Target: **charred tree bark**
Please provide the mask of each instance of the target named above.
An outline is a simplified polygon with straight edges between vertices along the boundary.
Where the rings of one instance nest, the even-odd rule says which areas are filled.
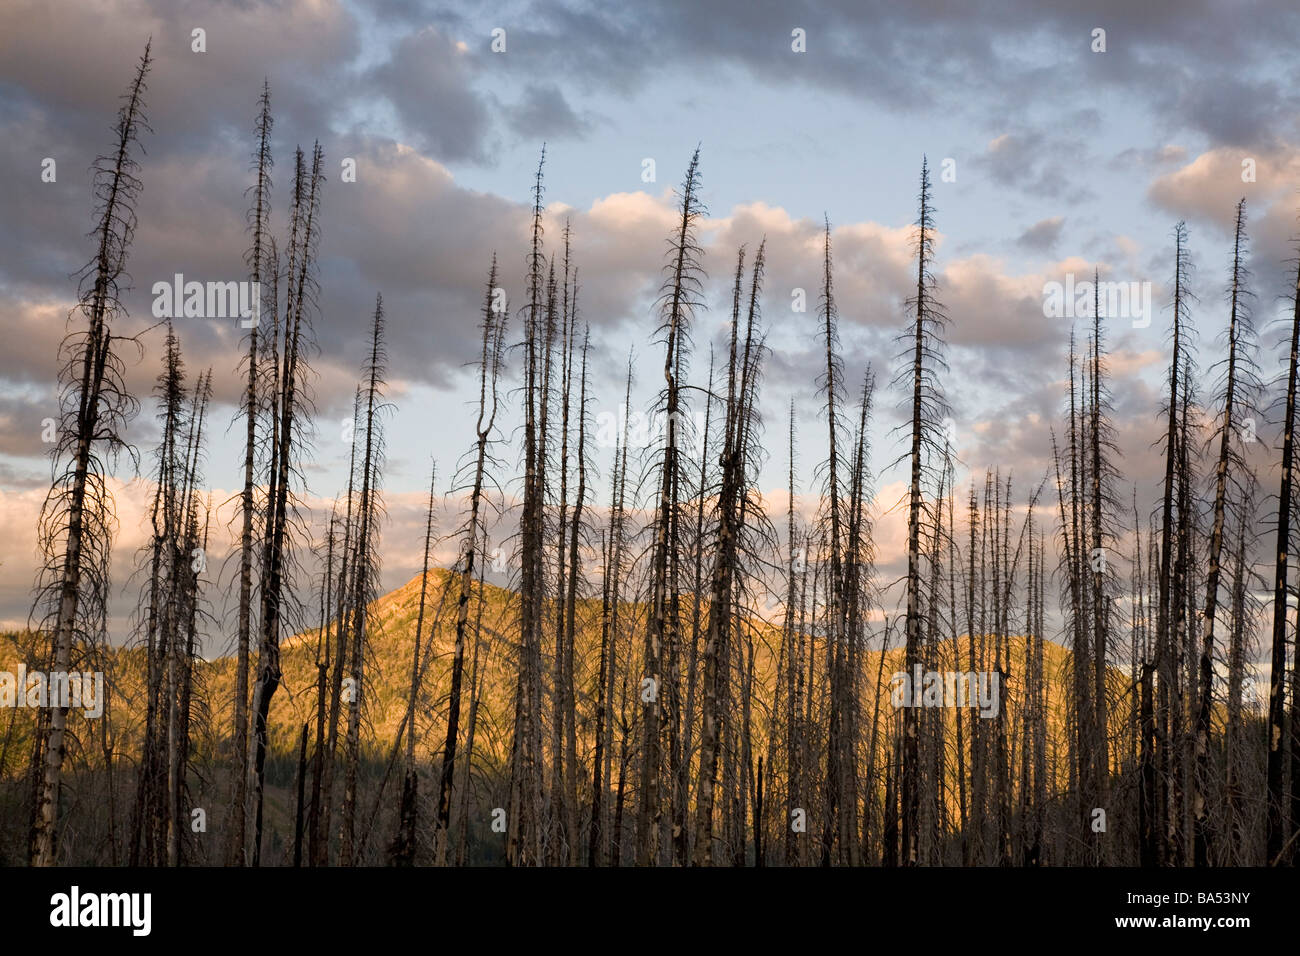
[[[77,634],[99,630],[84,625],[104,614],[106,574],[94,573],[93,564],[101,561],[106,569],[109,548],[103,484],[97,448],[112,451],[125,447],[121,432],[135,408],[122,383],[120,362],[113,353],[110,325],[121,309],[117,295],[136,221],[133,207],[142,187],[135,175],[139,131],[149,129],[143,112],[145,83],[152,61],[148,43],[118,115],[113,156],[99,158],[94,166],[98,221],[94,233],[98,250],[82,272],[78,308],[87,321],[87,330],[63,342],[66,361],[60,375],[63,419],[54,452],[55,469],[62,457],[69,463],[57,477],[41,511],[41,538],[46,559],[39,599],[49,606],[45,619],[53,635],[50,671],[67,672],[72,663]],[[31,840],[30,862],[37,867],[56,864],[60,785],[66,752],[67,707],[52,707],[39,751],[43,759]]]
[[[695,237],[695,223],[705,211],[699,197],[699,147],[692,156],[682,187],[678,223],[670,248],[665,282],[660,297],[661,321],[659,331],[665,348],[664,385],[661,395],[665,431],[654,517],[651,568],[650,621],[645,635],[643,680],[648,680],[649,700],[644,700],[637,832],[640,843],[639,860],[644,865],[655,865],[659,860],[663,808],[661,794],[663,714],[660,697],[665,676],[663,653],[667,645],[676,644],[677,618],[677,554],[680,544],[676,536],[680,463],[679,440],[683,362],[693,314],[700,304],[699,297],[703,273],[699,263],[702,252]]]
[[[235,691],[233,785],[231,808],[231,827],[228,832],[226,858],[227,865],[243,865],[247,860],[246,829],[247,820],[249,656],[253,623],[252,592],[255,554],[254,543],[255,492],[256,486],[255,459],[259,415],[258,336],[261,311],[260,306],[249,328],[247,360],[248,376],[243,409],[246,425],[243,492],[241,498],[240,576]],[[259,296],[263,273],[270,209],[271,169],[273,164],[270,147],[271,118],[269,82],[264,82],[256,128],[258,146],[255,156],[256,175],[249,218],[252,243],[246,257],[254,290]]]
[[[1267,723],[1267,768],[1268,807],[1266,827],[1266,860],[1269,865],[1280,864],[1288,823],[1288,809],[1284,804],[1283,780],[1285,756],[1285,700],[1288,594],[1293,490],[1294,442],[1296,423],[1297,368],[1300,364],[1300,266],[1298,266],[1293,297],[1292,322],[1287,370],[1285,408],[1282,437],[1281,474],[1277,517],[1268,718]],[[1288,824],[1294,832],[1298,821],[1292,816]]]
[[[1238,203],[1234,236],[1234,253],[1230,284],[1230,315],[1226,380],[1215,482],[1212,528],[1208,554],[1205,598],[1199,657],[1195,749],[1196,766],[1193,801],[1194,843],[1194,864],[1199,867],[1208,866],[1211,852],[1208,799],[1214,647],[1227,502],[1230,444],[1236,422],[1238,350],[1244,300],[1244,199]]]

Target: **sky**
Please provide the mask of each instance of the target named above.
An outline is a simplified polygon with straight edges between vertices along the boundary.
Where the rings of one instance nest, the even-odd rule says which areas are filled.
[[[724,341],[736,248],[768,242],[762,317],[770,348],[761,399],[766,460],[758,482],[772,509],[785,510],[787,408],[795,403],[800,508],[811,510],[826,430],[815,385],[820,366],[815,314],[824,219],[831,223],[844,369],[853,391],[871,367],[878,382],[872,449],[880,559],[887,580],[901,553],[899,394],[890,389],[915,271],[913,222],[923,156],[934,175],[937,289],[949,319],[945,387],[962,484],[994,467],[1012,473],[1025,494],[1050,466],[1050,426],[1060,427],[1071,319],[1046,315],[1043,286],[1099,272],[1106,281],[1151,283],[1152,320],[1107,322],[1114,414],[1124,486],[1134,486],[1143,513],[1155,500],[1161,378],[1165,370],[1174,223],[1189,226],[1204,387],[1213,386],[1235,203],[1245,197],[1263,377],[1278,371],[1270,320],[1286,308],[1300,181],[1296,48],[1300,9],[1286,0],[1262,2],[821,2],[504,3],[478,7],[421,2],[103,0],[95,3],[6,0],[0,14],[0,284],[0,627],[26,622],[36,564],[36,519],[50,476],[42,422],[56,413],[56,351],[76,296],[75,274],[91,255],[90,164],[109,145],[116,107],[147,39],[153,42],[137,231],[127,266],[134,280],[120,334],[141,334],[143,357],[128,354],[128,383],[146,401],[129,434],[147,462],[158,434],[149,397],[161,354],[150,289],[177,273],[196,281],[242,280],[254,118],[264,77],[273,96],[274,228],[282,236],[294,147],[320,140],[325,156],[314,389],[316,439],[307,466],[307,501],[325,509],[346,483],[348,443],[342,438],[377,292],[385,299],[390,369],[383,587],[397,587],[417,571],[431,460],[444,495],[472,441],[478,310],[494,252],[511,302],[522,302],[530,190],[544,142],[547,253],[569,223],[580,280],[580,320],[591,327],[591,420],[617,412],[630,354],[636,377],[634,404],[646,407],[662,358],[655,309],[679,183],[694,148],[700,147],[707,306],[696,318],[692,380],[704,379],[710,344]],[[187,368],[215,370],[207,476],[221,526],[243,475],[236,410],[241,332],[235,319],[177,319]],[[123,627],[150,486],[124,462],[113,477],[120,524],[114,555],[115,627]],[[211,597],[221,622],[233,575],[218,560]],[[598,501],[613,449],[595,448]],[[507,392],[502,431],[508,439],[518,396]],[[506,448],[500,477],[511,492],[515,452]],[[1258,434],[1267,444],[1276,435],[1261,407]],[[355,160],[356,182],[343,181],[344,160]],[[452,528],[454,499],[439,518]]]

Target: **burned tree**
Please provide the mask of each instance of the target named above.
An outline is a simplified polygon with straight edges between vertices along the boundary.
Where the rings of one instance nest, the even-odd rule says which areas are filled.
[[[286,577],[293,505],[289,486],[298,471],[308,437],[305,410],[311,408],[305,382],[314,341],[312,326],[316,287],[315,273],[323,153],[318,143],[313,150],[310,174],[306,171],[301,150],[297,152],[292,210],[285,312],[274,350],[275,395],[272,399],[273,432],[270,453],[269,483],[262,546],[263,575],[261,593],[258,673],[252,696],[252,714],[255,748],[253,772],[254,826],[252,864],[260,865],[266,758],[269,746],[268,720],[271,701],[281,680],[279,642],[285,621]]]
[[[1211,727],[1216,616],[1218,611],[1226,522],[1229,505],[1230,483],[1236,484],[1245,465],[1241,457],[1237,428],[1248,428],[1253,441],[1254,420],[1245,418],[1257,390],[1254,372],[1254,341],[1248,306],[1251,293],[1245,288],[1249,273],[1245,264],[1245,199],[1237,203],[1232,262],[1228,286],[1229,322],[1226,333],[1228,353],[1223,365],[1222,411],[1213,437],[1219,444],[1214,483],[1214,494],[1198,666],[1195,731],[1195,767],[1193,802],[1194,865],[1208,866],[1211,858],[1209,807]]]
[[[497,386],[501,365],[507,314],[499,296],[495,255],[489,271],[483,310],[481,352],[479,371],[479,405],[475,428],[476,438],[469,481],[469,514],[462,533],[461,554],[447,728],[443,749],[436,815],[438,837],[437,850],[439,862],[446,862],[450,833],[451,798],[455,777],[463,678],[469,622],[469,606],[479,551],[486,539],[484,516],[486,483],[489,479],[490,446],[498,408]]]
[[[702,251],[695,234],[698,219],[706,212],[699,198],[699,147],[695,149],[681,188],[677,225],[670,243],[664,281],[658,303],[660,315],[659,339],[665,347],[664,386],[659,393],[657,407],[664,423],[662,454],[658,462],[658,488],[653,520],[651,553],[650,616],[644,639],[643,728],[637,825],[642,865],[653,865],[658,862],[663,809],[661,799],[663,709],[659,700],[665,678],[664,650],[677,644],[678,581],[675,576],[680,546],[678,535],[679,497],[682,467],[680,452],[684,364],[689,351],[692,318],[701,305]]]
[[[253,575],[257,554],[254,546],[256,513],[255,498],[257,479],[255,466],[260,408],[258,335],[261,311],[260,307],[248,330],[247,380],[242,409],[246,425],[243,492],[240,498],[241,520],[234,724],[231,816],[232,824],[228,832],[227,863],[233,864],[245,862],[247,813],[249,656],[253,622]],[[253,195],[248,215],[251,244],[245,257],[254,291],[259,295],[267,264],[272,158],[269,141],[272,127],[269,82],[264,82],[256,128],[258,146],[254,156],[255,183],[250,189]]]
[[[924,159],[920,180],[919,211],[916,226],[917,277],[915,294],[907,301],[911,317],[907,334],[909,363],[900,369],[894,384],[907,392],[909,450],[905,458],[909,463],[906,626],[905,666],[909,674],[921,661],[921,527],[925,518],[924,485],[934,469],[931,460],[944,451],[935,437],[948,410],[940,391],[938,374],[947,369],[942,354],[947,319],[936,299],[936,285],[931,269],[934,256],[934,229],[928,166]],[[901,859],[906,866],[918,864],[918,834],[920,795],[919,712],[914,708],[905,708],[903,715],[903,739],[901,761],[902,844]]]
[[[60,347],[60,421],[52,457],[53,482],[39,516],[39,538],[43,556],[35,609],[51,636],[50,671],[67,672],[83,648],[103,633],[108,593],[108,569],[114,514],[105,476],[105,458],[128,448],[123,434],[138,405],[126,390],[122,364],[114,345],[113,323],[126,314],[119,298],[128,252],[136,227],[135,205],[142,189],[136,156],[140,131],[149,131],[144,109],[145,82],[151,67],[151,44],[147,44],[118,114],[113,153],[96,159],[93,167],[96,204],[95,255],[80,272],[78,312],[87,326],[68,333]],[[56,863],[60,784],[67,747],[68,708],[52,707],[37,748],[38,782],[29,860],[39,867]]]

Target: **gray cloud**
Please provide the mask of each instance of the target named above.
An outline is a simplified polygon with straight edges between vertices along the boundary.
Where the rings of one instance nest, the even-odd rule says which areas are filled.
[[[1283,62],[1300,30],[1300,12],[1286,0],[1267,0],[1227,6],[1207,0],[1161,0],[1140,4],[1109,0],[1082,10],[1077,5],[982,1],[964,4],[831,2],[757,6],[738,0],[709,3],[675,0],[633,9],[556,0],[500,9],[487,16],[468,16],[439,1],[426,4],[429,17],[484,40],[492,26],[506,27],[512,40],[501,68],[521,74],[562,69],[577,82],[626,92],[641,86],[659,70],[683,68],[707,74],[735,67],[769,83],[800,83],[869,99],[890,109],[910,111],[922,106],[962,105],[978,90],[1018,104],[1035,103],[1054,108],[1063,94],[1081,86],[1143,91],[1162,122],[1199,131],[1216,141],[1252,141],[1268,137],[1277,121],[1294,115],[1298,95],[1260,64]],[[791,53],[791,30],[806,30],[807,53]],[[1092,53],[1092,30],[1106,29],[1106,53]]]
[[[972,157],[971,164],[998,186],[1019,190],[1031,196],[1063,200],[1077,205],[1095,197],[1091,191],[1062,173],[1069,165],[1087,161],[1086,142],[1078,137],[1053,135],[1015,123],[1010,132],[1003,132],[990,141],[983,152]]]
[[[576,114],[569,105],[559,88],[553,84],[530,86],[519,103],[507,108],[507,116],[513,130],[519,136],[525,139],[550,140],[579,137],[591,127],[591,121]]]
[[[1024,231],[1016,240],[1017,245],[1036,252],[1051,252],[1059,240],[1065,221],[1063,216],[1055,216],[1038,222]]]
[[[484,161],[487,157],[487,137],[491,118],[481,95],[470,88],[472,56],[458,48],[456,42],[431,26],[399,39],[390,60],[366,73],[364,83],[391,104],[411,141],[443,159]]]

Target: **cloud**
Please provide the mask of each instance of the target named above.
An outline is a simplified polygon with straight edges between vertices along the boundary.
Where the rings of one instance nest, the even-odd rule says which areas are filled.
[[[154,140],[193,142],[211,130],[232,127],[241,131],[251,124],[253,95],[243,92],[269,76],[281,115],[297,116],[307,127],[320,129],[347,89],[348,80],[336,66],[349,62],[358,52],[356,22],[338,0],[260,0],[199,11],[163,0],[115,0],[111,3],[72,2],[51,7],[36,0],[16,0],[0,8],[0,82],[20,90],[23,97],[39,105],[75,134],[78,141],[101,146],[136,61],[151,36],[154,62],[147,93],[148,115],[157,132]],[[191,31],[198,26],[206,31],[206,52],[192,52]]]
[[[1290,130],[1300,99],[1273,79],[1258,79],[1242,76],[1239,72],[1218,69],[1200,71],[1194,76],[1183,75],[1181,83],[1175,84],[1162,105],[1171,110],[1189,128],[1198,130],[1216,144],[1249,143],[1260,145],[1275,143],[1280,130]]]
[[[1300,180],[1300,148],[1288,143],[1262,150],[1248,150],[1237,147],[1221,147],[1202,152],[1186,164],[1157,178],[1148,189],[1148,200],[1171,215],[1208,228],[1211,235],[1230,240],[1233,233],[1237,202],[1245,198],[1248,265],[1253,273],[1249,285],[1260,295],[1259,304],[1265,311],[1272,308],[1278,296],[1292,289],[1295,280],[1293,266],[1298,205],[1293,191]],[[1210,272],[1202,268],[1202,279],[1213,288],[1222,287],[1222,273],[1213,262]],[[1204,246],[1205,228],[1191,231],[1193,249]],[[1254,182],[1243,182],[1244,160],[1253,160]]]
[[[1016,240],[1017,245],[1033,251],[1044,252],[1051,252],[1059,240],[1065,220],[1063,216],[1055,216],[1050,218],[1039,221],[1024,231]]]
[[[543,141],[552,141],[565,138],[580,138],[592,127],[591,121],[575,113],[558,87],[554,84],[530,85],[520,102],[506,109],[506,117],[516,135],[522,138]]]
[[[1086,143],[1082,138],[1050,135],[1039,130],[1022,128],[995,136],[982,152],[971,159],[971,164],[1000,186],[1019,190],[1030,196],[1053,199],[1063,199],[1072,203],[1081,203],[1092,198],[1092,191],[1061,173],[1066,158],[1075,164],[1087,156]]]
[[[668,0],[645,9],[598,6],[582,0],[549,0],[515,10],[470,16],[440,1],[424,6],[430,19],[485,42],[491,27],[505,27],[511,43],[498,68],[517,76],[564,72],[575,83],[594,89],[611,85],[621,96],[644,87],[666,72],[685,70],[710,78],[738,70],[760,83],[799,84],[869,100],[889,110],[905,111],[968,104],[973,96],[1057,110],[1062,98],[1083,87],[1140,92],[1160,121],[1196,130],[1216,141],[1254,140],[1296,115],[1297,94],[1269,68],[1289,55],[1289,39],[1300,30],[1300,13],[1286,0],[1262,0],[1231,8],[1205,0],[1157,0],[1139,5],[1111,1],[1096,9],[984,0],[936,10],[932,5],[841,2],[755,6],[740,0],[701,4],[687,0]],[[1106,53],[1092,53],[1092,30],[1103,23],[1108,35]],[[791,51],[792,29],[806,32],[806,53]]]
[[[363,83],[391,104],[409,141],[445,161],[464,160],[487,161],[487,140],[491,117],[483,96],[471,87],[472,58],[466,50],[432,26],[399,39],[389,61],[368,71],[363,78]]]
[[[1225,234],[1230,234],[1234,224],[1236,202],[1245,197],[1251,207],[1260,202],[1266,203],[1281,194],[1289,194],[1300,175],[1300,149],[1290,146],[1279,146],[1262,152],[1239,147],[1224,146],[1202,152],[1191,161],[1155,179],[1149,187],[1148,197],[1153,203],[1177,216],[1212,224]]]
[[[1114,168],[1124,170],[1152,168],[1156,169],[1184,161],[1187,154],[1186,147],[1176,144],[1166,144],[1159,147],[1148,149],[1133,147],[1126,148],[1115,155],[1109,164]]]

